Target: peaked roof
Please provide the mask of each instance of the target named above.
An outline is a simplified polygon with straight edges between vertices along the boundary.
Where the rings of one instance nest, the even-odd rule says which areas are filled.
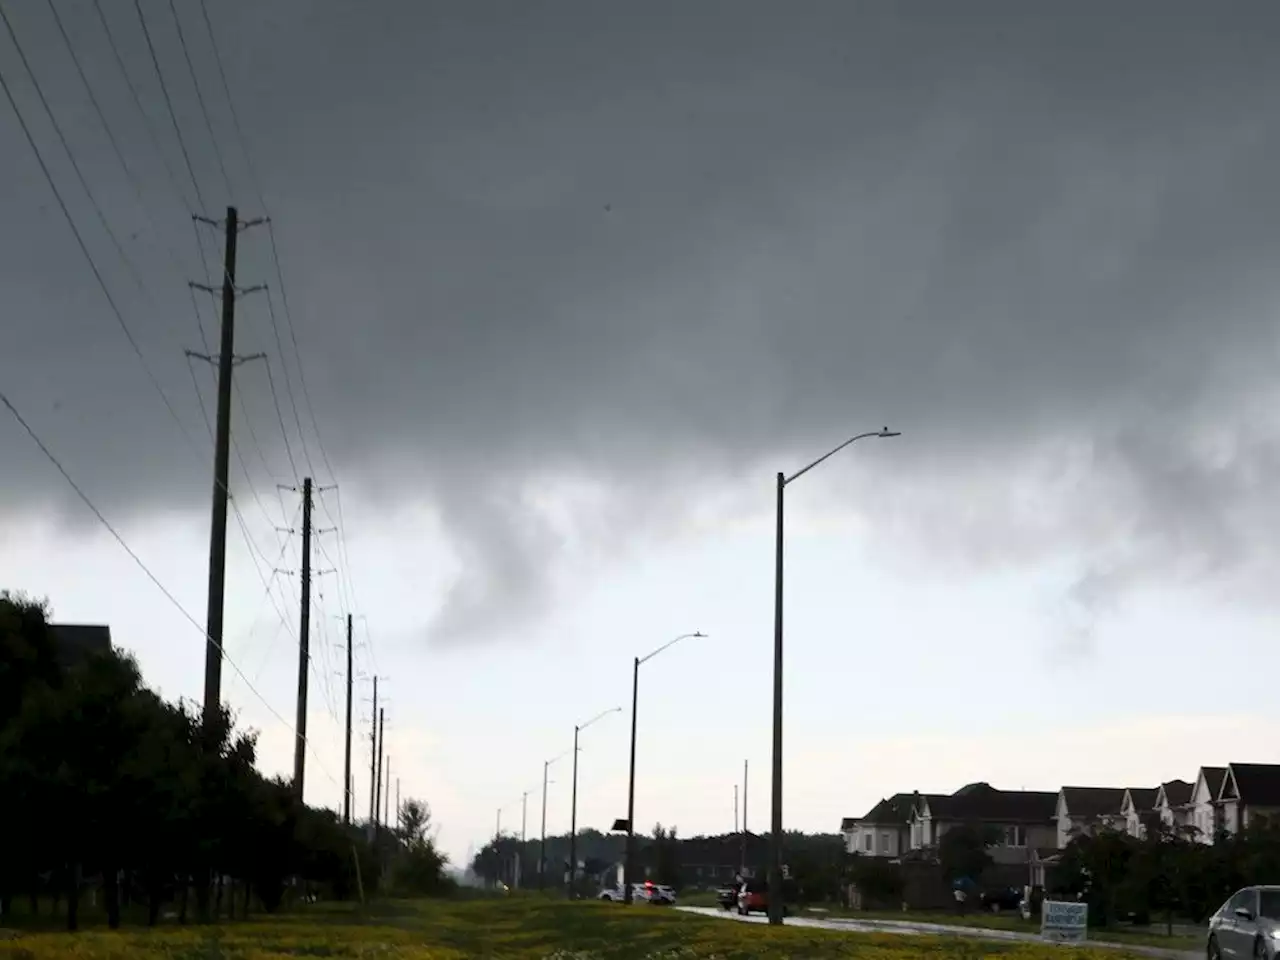
[[[1068,816],[1077,817],[1099,817],[1119,814],[1124,803],[1125,788],[1108,787],[1063,786],[1061,790]]]
[[[1159,787],[1140,787],[1138,788],[1128,788],[1126,792],[1135,810],[1139,812],[1145,812],[1154,809],[1156,797]]]
[[[1212,796],[1215,800],[1221,791],[1227,770],[1226,766],[1201,766],[1197,779],[1204,778]]]
[[[865,815],[860,820],[865,823],[880,824],[906,825],[909,821],[912,810],[914,798],[911,794],[899,793],[890,798],[882,799]]]
[[[1239,800],[1246,804],[1269,806],[1280,806],[1280,765],[1266,764],[1245,764],[1231,763],[1227,769],[1227,775],[1219,792],[1219,796],[1226,792],[1228,781],[1233,779]]]
[[[1192,783],[1175,779],[1162,784],[1156,793],[1163,794],[1166,803],[1172,807],[1183,806],[1190,802],[1194,786]]]
[[[937,819],[1012,822],[1045,822],[1053,820],[1056,811],[1058,792],[1024,791],[1003,791],[981,782],[967,785],[949,796],[929,795],[923,798],[927,803],[933,817]]]
[[[858,822],[857,818],[851,817],[844,817],[841,821],[841,832],[847,832],[853,829]]]
[[[49,628],[59,657],[68,665],[81,663],[87,658],[95,655],[110,654],[112,647],[109,626],[101,625],[61,624],[50,624]]]

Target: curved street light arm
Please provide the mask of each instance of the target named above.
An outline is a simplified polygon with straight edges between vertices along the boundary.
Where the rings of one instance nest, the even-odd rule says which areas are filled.
[[[601,712],[585,722],[576,726],[576,730],[580,731],[584,730],[593,724],[607,716],[614,713],[621,712],[622,707],[618,706]]]
[[[863,433],[850,438],[824,455],[790,476],[784,476],[782,480],[783,485],[789,484],[858,440],[873,437],[885,438],[899,436],[899,432],[891,431],[886,427],[881,430]]]
[[[680,641],[685,639],[694,638],[704,638],[708,636],[698,631],[691,633],[683,634],[674,638],[645,656],[637,659],[637,664],[642,664],[646,662]]]
[[[544,767],[548,768],[555,763],[571,754],[573,750],[569,749],[564,751],[560,754],[553,758],[544,762]]]

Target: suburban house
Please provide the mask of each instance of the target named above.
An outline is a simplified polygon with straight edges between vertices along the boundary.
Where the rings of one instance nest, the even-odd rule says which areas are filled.
[[[1090,834],[1099,829],[1125,829],[1124,808],[1126,788],[1107,787],[1064,786],[1057,793],[1055,814],[1056,828],[1056,847],[1063,850],[1076,835]]]
[[[1181,780],[1172,780],[1161,785],[1157,790],[1155,805],[1157,813],[1162,823],[1169,827],[1179,831],[1183,831],[1194,828],[1194,808],[1192,802],[1192,795],[1194,784]]]
[[[1121,810],[1125,825],[1125,830],[1130,836],[1141,839],[1146,837],[1150,829],[1159,822],[1156,810],[1156,796],[1159,788],[1126,788]]]
[[[1191,809],[1191,826],[1196,830],[1196,839],[1203,843],[1213,843],[1218,831],[1223,828],[1222,809],[1219,799],[1226,774],[1226,767],[1201,766],[1193,789],[1190,803]]]
[[[841,825],[841,832],[844,838],[846,852],[868,856],[898,858],[909,849],[910,824],[914,801],[913,794],[901,793],[880,801],[862,818],[845,818]]]
[[[110,630],[106,625],[49,624],[49,631],[58,658],[65,667],[78,665],[91,656],[109,654],[112,649]]]
[[[1014,864],[1031,862],[1035,850],[1053,847],[1056,839],[1055,810],[1058,794],[1052,792],[999,790],[983,782],[968,784],[950,795],[914,794],[908,841],[911,851],[925,851],[935,848],[946,831],[961,824],[976,824],[993,828],[1000,839],[989,851],[994,863]]]
[[[1222,819],[1222,826],[1229,833],[1234,834],[1264,819],[1275,818],[1280,814],[1280,765],[1231,763],[1227,766],[1217,798]]]

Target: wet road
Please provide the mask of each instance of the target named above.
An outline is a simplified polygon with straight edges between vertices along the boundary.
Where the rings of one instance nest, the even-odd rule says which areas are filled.
[[[976,927],[895,920],[867,920],[839,917],[786,917],[785,924],[794,926],[862,933],[885,933],[909,936],[927,935],[938,936],[961,936],[995,941],[1042,942],[1036,934]],[[1095,941],[1089,941],[1088,945],[1129,951],[1168,960],[1202,960],[1202,952]],[[741,916],[736,913],[713,907],[677,907],[678,910],[704,916],[739,922],[767,923],[767,917],[762,915]]]

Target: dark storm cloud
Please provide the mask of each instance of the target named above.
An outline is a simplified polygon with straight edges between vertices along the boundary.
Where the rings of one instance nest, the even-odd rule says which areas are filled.
[[[1231,454],[1211,462],[1195,441],[1209,416],[1229,431],[1271,383],[1280,209],[1273,181],[1280,144],[1274,108],[1280,17],[1272,4],[736,3],[241,4],[213,9],[231,79],[275,221],[310,388],[335,466],[346,482],[389,491],[407,463],[442,511],[466,572],[443,616],[450,636],[535,607],[559,536],[520,503],[522,482],[560,472],[613,486],[632,511],[782,454],[804,457],[854,429],[888,423],[910,433],[889,457],[866,458],[873,487],[915,531],[952,535],[968,555],[1007,560],[1067,541],[1123,552],[1125,570],[1174,554],[1228,567],[1256,553],[1257,463],[1271,457],[1274,424],[1255,418]],[[2,381],[108,508],[201,505],[208,485],[89,282],[29,155],[16,148],[0,156],[4,211],[24,226],[0,239],[11,316]],[[139,213],[39,4],[15,19],[100,192],[156,290],[156,305],[135,290],[99,235],[96,248],[194,437],[205,437],[179,351],[198,337],[173,260],[198,274],[183,212],[117,77],[88,3],[60,3],[147,186],[157,230]],[[146,3],[210,206],[227,199],[164,5]],[[288,476],[263,370],[241,369],[249,414],[277,477]],[[246,214],[255,206],[205,44],[191,45]],[[52,489],[45,465],[24,453],[6,473],[5,496],[21,507]],[[262,300],[244,302],[241,349],[277,351]],[[1094,450],[1075,490],[1051,473],[1056,441]],[[242,238],[241,279],[275,284],[264,236]],[[1051,495],[1020,519],[1012,478],[1035,468]],[[143,90],[179,181],[185,173],[153,77]],[[127,63],[144,80],[149,63],[135,23],[116,14]],[[1085,572],[1080,602],[1098,605],[1104,573]],[[5,76],[21,76],[11,50],[0,44]],[[199,10],[179,4],[196,40]],[[946,523],[922,522],[942,502]]]

